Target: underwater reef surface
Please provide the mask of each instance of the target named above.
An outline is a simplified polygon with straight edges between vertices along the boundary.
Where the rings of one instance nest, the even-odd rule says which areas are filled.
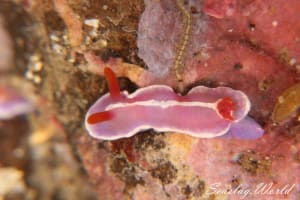
[[[0,127],[1,145],[0,177],[10,176],[10,186],[0,191],[0,198],[13,199],[60,199],[130,199],[141,200],[170,199],[174,200],[195,199],[284,199],[295,200],[300,198],[300,129],[298,108],[300,91],[298,86],[300,69],[300,2],[296,0],[186,0],[134,0],[130,1],[88,0],[23,0],[13,1],[5,0],[0,2],[0,59],[0,82],[10,87],[36,108],[29,113],[12,119],[1,120]],[[132,92],[141,87],[158,83],[171,86],[177,91],[185,94],[194,86],[203,85],[209,87],[225,86],[242,91],[248,96],[251,102],[250,116],[264,128],[265,134],[257,140],[242,140],[226,138],[199,139],[179,133],[160,133],[150,130],[139,133],[133,137],[111,141],[97,140],[90,137],[84,127],[84,117],[89,107],[102,95],[108,92],[103,70],[107,66],[111,67],[117,74],[121,89]]]

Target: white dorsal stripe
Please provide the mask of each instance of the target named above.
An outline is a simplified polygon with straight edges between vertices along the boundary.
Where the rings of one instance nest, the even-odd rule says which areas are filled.
[[[175,100],[158,101],[156,100],[150,100],[146,101],[139,101],[130,103],[122,102],[111,104],[106,107],[105,111],[108,111],[113,109],[126,107],[137,106],[144,106],[159,107],[163,109],[176,106],[191,107],[204,107],[209,108],[215,110],[217,110],[217,104],[219,100],[215,102],[211,103],[203,102],[190,102],[192,101],[186,102],[179,102]]]

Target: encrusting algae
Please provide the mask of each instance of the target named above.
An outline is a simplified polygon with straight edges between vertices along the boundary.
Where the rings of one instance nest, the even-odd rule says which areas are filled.
[[[272,114],[272,120],[275,122],[279,123],[285,121],[289,118],[293,116],[300,105],[300,83],[298,83],[287,89],[279,96],[277,103]]]

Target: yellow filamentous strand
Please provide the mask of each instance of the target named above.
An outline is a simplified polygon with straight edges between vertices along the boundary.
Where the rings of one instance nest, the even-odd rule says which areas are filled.
[[[183,4],[183,0],[176,0],[176,4],[180,10],[183,16],[183,30],[184,30],[181,38],[177,52],[176,58],[174,64],[174,68],[177,80],[180,82],[182,82],[182,73],[183,61],[185,50],[188,44],[190,35],[191,27],[191,16],[189,11],[185,8]]]

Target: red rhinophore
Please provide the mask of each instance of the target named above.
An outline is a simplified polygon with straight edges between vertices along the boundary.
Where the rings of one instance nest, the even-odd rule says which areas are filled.
[[[111,120],[113,117],[113,116],[112,112],[106,111],[102,112],[95,113],[89,116],[87,120],[88,124],[94,124],[99,123],[105,121]]]
[[[105,67],[104,72],[106,78],[108,82],[109,91],[111,98],[115,100],[119,100],[121,96],[120,94],[120,90],[119,86],[118,81],[115,74],[109,67]]]
[[[226,97],[224,98],[218,102],[217,107],[219,113],[221,114],[223,118],[227,120],[232,120],[230,121],[234,120],[233,116],[232,115],[235,108],[233,100],[229,97]]]

